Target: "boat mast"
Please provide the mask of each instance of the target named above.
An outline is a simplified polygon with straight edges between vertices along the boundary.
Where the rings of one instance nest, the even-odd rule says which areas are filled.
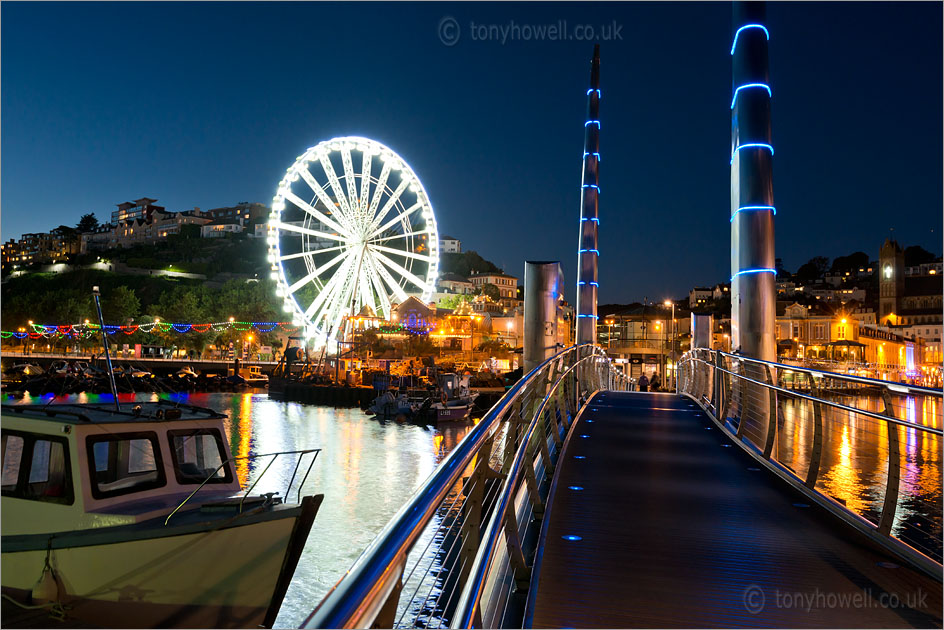
[[[118,398],[118,394],[110,357],[106,331],[100,303],[100,291],[99,286],[93,286],[92,292],[101,328],[101,332],[110,386],[114,399],[115,410],[121,412]]]

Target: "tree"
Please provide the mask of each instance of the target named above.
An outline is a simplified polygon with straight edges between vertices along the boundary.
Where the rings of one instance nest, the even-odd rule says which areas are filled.
[[[130,319],[136,317],[140,311],[141,305],[140,301],[133,291],[126,286],[121,286],[113,288],[101,298],[103,317],[107,323],[115,323],[123,325]]]
[[[825,274],[829,267],[829,257],[818,256],[811,259],[800,267],[795,274],[796,278],[802,281],[811,282],[820,278]]]
[[[861,268],[867,267],[869,263],[869,255],[863,252],[859,251],[846,256],[837,257],[833,262],[830,271],[834,273],[839,273],[847,271],[853,272]]]
[[[496,285],[489,283],[484,283],[481,288],[481,293],[488,297],[494,301],[499,301],[501,297],[500,290]]]
[[[447,309],[456,309],[462,302],[470,302],[473,296],[466,294],[457,294],[455,295],[449,296],[442,298],[439,302],[439,307]]]
[[[920,246],[916,245],[905,248],[904,252],[904,266],[915,266],[936,261],[937,257],[933,254]]]
[[[100,224],[94,213],[89,213],[81,216],[80,220],[76,226],[76,229],[79,233],[90,232],[97,228]]]

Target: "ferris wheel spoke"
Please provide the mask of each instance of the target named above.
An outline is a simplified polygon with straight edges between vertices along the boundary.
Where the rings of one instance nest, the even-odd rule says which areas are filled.
[[[366,260],[361,263],[360,276],[358,281],[359,299],[362,310],[365,305],[370,306],[372,312],[376,315],[377,306],[373,296],[372,287],[369,280]],[[354,316],[359,313],[359,309],[353,313]]]
[[[373,217],[379,205],[381,199],[386,189],[386,185],[389,175],[392,170],[389,161],[384,161],[381,173],[376,185],[367,213],[367,217]]]
[[[385,281],[392,291],[395,296],[399,299],[401,303],[409,297],[401,285],[392,277],[387,269],[377,261],[375,264],[375,268],[381,278]]]
[[[375,262],[372,254],[368,251],[366,262],[368,271],[368,276],[375,292],[377,294],[380,304],[381,313],[383,317],[389,319],[391,312],[391,305],[388,297],[388,293],[384,286],[382,281],[377,271]]]
[[[362,216],[367,216],[367,210],[370,199],[369,195],[371,179],[370,180],[372,158],[370,152],[364,151],[362,154],[362,163],[361,186],[359,201],[359,211]]]
[[[336,336],[337,331],[340,327],[340,324],[343,320],[344,310],[350,303],[356,289],[356,283],[357,271],[353,264],[345,276],[345,281],[341,290],[333,294],[324,311],[326,314],[326,320],[332,328],[332,336]]]
[[[407,269],[379,252],[375,251],[371,252],[376,256],[378,260],[392,270],[398,273],[424,292],[433,291],[431,287]]]
[[[351,208],[351,213],[353,217],[358,218],[360,204],[358,199],[352,159],[350,147],[345,144],[342,148],[342,162],[344,171],[348,197],[348,202]]]
[[[296,282],[289,286],[289,291],[293,293],[309,282],[321,276],[324,272],[333,267],[350,254],[347,252],[343,252],[308,274]]]
[[[346,249],[349,248],[345,245],[341,245],[322,249],[300,252],[277,257],[279,261],[284,261],[306,257],[306,256],[310,257],[319,254],[327,253]]]
[[[427,231],[424,230],[420,231],[416,231],[403,233],[385,237],[381,238],[371,239],[369,242],[370,246],[376,243],[385,242],[391,240],[405,238],[415,236],[419,236],[427,234]]]
[[[319,238],[347,243],[351,242],[349,238],[338,234],[332,234],[318,231],[308,228],[278,221],[273,221],[269,224],[278,229]]]
[[[353,214],[345,194],[328,155],[321,155],[320,162],[328,178],[330,186],[336,198],[339,208],[339,212],[345,216],[349,224],[354,225],[355,223]]]
[[[405,220],[411,214],[423,207],[422,203],[418,201],[412,206],[404,211],[403,213],[399,214],[381,226],[373,230],[368,237],[370,239],[382,233],[399,221]]]
[[[326,225],[327,227],[347,236],[349,236],[349,230],[343,228],[311,205],[296,195],[290,190],[286,190],[284,197],[316,219]]]
[[[367,231],[369,231],[384,218],[389,211],[396,203],[402,194],[407,188],[410,182],[407,177],[403,177],[400,183],[393,193],[386,201],[382,209],[378,212],[376,216],[371,217],[370,223]]]
[[[339,284],[346,278],[353,263],[356,259],[353,257],[348,257],[332,278],[327,282],[311,304],[306,310],[304,314],[307,319],[314,320],[314,316],[333,292],[335,287]]]
[[[332,212],[338,211],[335,203],[320,184],[317,181],[307,168],[302,168],[300,171],[301,176],[326,208],[333,209]],[[349,234],[353,232],[352,225],[344,215],[338,213],[339,222],[344,225],[346,229],[338,231]]]
[[[398,256],[402,256],[431,263],[435,259],[428,255],[401,250],[379,245],[370,244],[368,247],[372,250],[377,250],[393,254]]]

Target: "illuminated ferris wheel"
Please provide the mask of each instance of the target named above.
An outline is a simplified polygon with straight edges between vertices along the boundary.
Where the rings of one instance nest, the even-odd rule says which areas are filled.
[[[297,158],[280,183],[273,203],[268,232],[270,275],[277,283],[277,293],[283,301],[283,307],[317,344],[343,340],[346,318],[362,313],[367,306],[371,313],[390,319],[392,304],[401,303],[412,294],[428,303],[434,290],[439,260],[438,232],[432,206],[418,177],[402,158],[379,142],[359,137],[342,137],[319,143]]]

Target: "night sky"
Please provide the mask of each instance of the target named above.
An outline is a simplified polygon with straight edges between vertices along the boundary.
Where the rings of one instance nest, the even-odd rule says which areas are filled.
[[[618,302],[686,295],[689,287],[726,281],[730,275],[729,177],[732,19],[727,3],[476,4],[2,3],[0,102],[2,106],[2,239],[74,223],[88,211],[107,221],[116,203],[147,196],[171,210],[220,207],[247,200],[269,203],[286,168],[310,145],[341,135],[365,135],[390,146],[414,168],[431,197],[441,230],[521,278],[526,259],[562,260],[569,299],[574,297],[582,147],[592,41],[474,41],[470,24],[586,24],[618,30],[621,41],[602,41],[600,302]],[[788,3],[769,5],[777,255],[791,271],[816,254],[834,257],[862,249],[875,258],[886,236],[942,253],[942,3]],[[453,16],[462,32],[455,46],[444,46],[437,31],[444,16]]]

